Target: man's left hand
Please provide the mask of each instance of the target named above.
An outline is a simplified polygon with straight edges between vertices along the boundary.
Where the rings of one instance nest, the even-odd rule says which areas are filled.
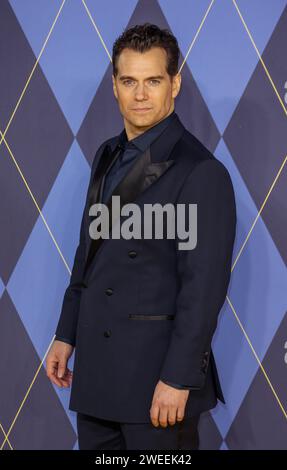
[[[174,387],[170,386],[159,380],[155,389],[152,402],[152,405],[150,409],[150,415],[152,423],[156,428],[159,424],[163,427],[167,427],[168,424],[173,425],[178,421],[182,421],[184,417],[185,406],[189,394],[189,390],[182,389],[178,389]]]

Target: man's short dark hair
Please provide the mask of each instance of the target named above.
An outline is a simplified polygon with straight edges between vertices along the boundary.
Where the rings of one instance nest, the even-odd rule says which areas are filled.
[[[113,74],[116,78],[117,72],[118,74],[117,64],[119,56],[123,49],[128,48],[141,53],[149,50],[154,47],[160,47],[166,50],[167,58],[167,73],[172,77],[178,73],[178,67],[179,55],[180,53],[177,40],[173,34],[167,29],[160,29],[157,25],[149,23],[145,23],[140,25],[137,25],[124,31],[116,40],[113,45],[112,61],[113,69]]]

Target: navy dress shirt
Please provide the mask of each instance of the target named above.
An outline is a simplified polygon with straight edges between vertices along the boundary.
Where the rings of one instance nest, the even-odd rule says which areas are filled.
[[[150,145],[163,131],[170,123],[175,116],[175,110],[171,114],[149,129],[138,136],[130,140],[127,139],[127,135],[124,128],[119,137],[119,144],[122,150],[113,164],[109,171],[104,177],[101,194],[99,198],[101,202],[106,204],[110,197],[114,189],[127,173],[135,161],[138,156],[142,154]],[[190,387],[165,381],[165,383],[179,389],[190,389]],[[72,344],[70,340],[62,337],[56,336],[55,339],[61,341]]]

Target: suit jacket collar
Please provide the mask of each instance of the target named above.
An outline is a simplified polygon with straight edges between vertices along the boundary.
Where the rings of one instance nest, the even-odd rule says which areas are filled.
[[[120,142],[122,143],[123,147],[131,145],[139,150],[139,151],[144,152],[149,145],[162,133],[167,126],[169,126],[172,121],[175,117],[175,110],[170,115],[166,117],[143,133],[132,139],[130,141],[128,140],[125,127],[118,137]]]
[[[176,143],[181,137],[185,129],[175,112],[174,118],[170,123],[158,137],[151,144],[147,149],[138,156],[131,168],[125,176],[114,189],[107,204],[109,210],[110,222],[109,228],[111,229],[113,224],[111,207],[112,203],[112,196],[116,195],[120,196],[120,207],[128,203],[135,202],[138,197],[149,187],[157,181],[174,163],[175,159],[169,157],[177,157],[171,153]],[[99,197],[101,187],[104,182],[104,178],[114,161],[118,157],[120,138],[119,134],[112,142],[108,143],[105,147],[93,176],[93,181],[90,193],[88,208],[88,212],[92,204],[100,202]],[[101,238],[94,240],[89,235],[87,245],[86,261],[84,272],[84,279],[87,280],[88,275],[93,265],[97,254],[106,240]]]
[[[170,152],[172,148],[179,139],[183,133],[185,129],[178,116],[176,112],[173,112],[173,118],[169,124],[163,131],[150,145],[151,162],[158,162],[168,158]],[[112,153],[116,148],[116,147],[121,141],[121,137],[125,130],[125,128],[120,134],[113,139],[113,141],[108,144]]]

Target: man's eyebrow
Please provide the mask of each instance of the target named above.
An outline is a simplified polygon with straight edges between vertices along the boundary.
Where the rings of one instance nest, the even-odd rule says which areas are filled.
[[[120,79],[118,80],[123,81],[127,79],[135,80],[137,79],[131,76],[126,75],[122,75],[122,76],[118,78]],[[157,79],[164,79],[164,76],[160,75],[155,76],[147,77],[146,80]]]

